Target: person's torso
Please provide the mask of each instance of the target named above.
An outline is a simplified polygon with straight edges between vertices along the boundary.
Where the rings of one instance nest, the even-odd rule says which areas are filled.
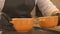
[[[27,14],[25,15],[30,14],[31,10],[32,10],[35,4],[35,1],[33,0],[5,0],[5,3],[2,11],[8,15],[10,17],[20,17],[20,15]]]

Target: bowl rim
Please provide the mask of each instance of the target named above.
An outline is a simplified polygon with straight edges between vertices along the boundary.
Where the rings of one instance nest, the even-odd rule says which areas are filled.
[[[47,16],[43,17],[39,17],[36,19],[42,18],[46,18],[55,17],[59,17],[57,16]]]
[[[13,18],[10,20],[18,20],[16,19],[21,20],[21,19],[24,20],[28,20],[26,19],[31,20],[35,18]]]

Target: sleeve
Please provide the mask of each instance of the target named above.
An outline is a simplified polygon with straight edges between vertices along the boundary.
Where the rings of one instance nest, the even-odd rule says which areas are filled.
[[[51,15],[56,13],[60,13],[59,9],[49,0],[37,0],[37,4],[40,11],[41,9],[41,11],[44,17],[45,16],[51,16]]]

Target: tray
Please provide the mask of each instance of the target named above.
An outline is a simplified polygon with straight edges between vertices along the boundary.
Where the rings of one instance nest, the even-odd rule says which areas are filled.
[[[40,28],[36,27],[35,26],[32,30],[26,33],[22,33],[14,31],[3,31],[3,33],[1,34],[60,34],[60,32],[52,30],[44,30]]]

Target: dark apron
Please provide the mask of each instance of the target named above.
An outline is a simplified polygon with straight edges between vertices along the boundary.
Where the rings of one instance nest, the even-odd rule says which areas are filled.
[[[2,11],[8,15],[9,17],[14,18],[30,18],[31,16],[31,14],[30,14],[35,4],[35,1],[33,0],[6,0],[5,3],[4,7]]]

